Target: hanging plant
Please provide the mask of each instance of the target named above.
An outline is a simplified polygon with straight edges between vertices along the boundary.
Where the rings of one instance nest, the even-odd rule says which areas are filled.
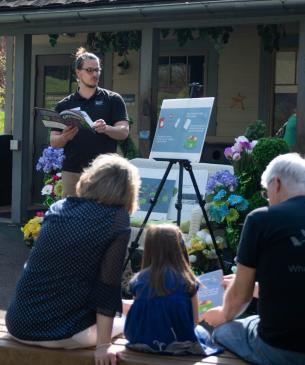
[[[280,48],[280,39],[284,37],[286,37],[286,31],[284,25],[280,24],[272,24],[268,25],[258,25],[257,28],[257,32],[260,37],[261,37],[263,44],[264,50],[268,51],[269,52],[273,52],[274,50],[278,51]]]
[[[229,41],[230,35],[233,31],[233,27],[228,26],[226,27],[220,27],[198,28],[191,28],[169,29],[161,29],[161,35],[164,39],[170,36],[170,35],[175,36],[180,47],[184,46],[187,42],[192,40],[197,39],[207,40],[213,43],[215,48],[217,51],[221,50],[224,46]]]
[[[90,49],[95,52],[99,52],[104,53],[110,51],[117,52],[119,56],[123,56],[126,58],[128,51],[133,50],[138,51],[141,47],[141,31],[123,31],[121,32],[102,32],[88,33],[87,38],[87,43]]]
[[[120,63],[119,61],[118,66],[125,70],[127,70],[129,68],[130,64],[127,58],[124,58]]]
[[[57,43],[57,39],[59,38],[59,34],[49,34],[49,42],[52,47],[55,47]]]
[[[57,41],[60,36],[64,36],[75,37],[75,33],[63,33],[61,34],[49,34],[49,42],[52,47],[55,47],[57,43]]]

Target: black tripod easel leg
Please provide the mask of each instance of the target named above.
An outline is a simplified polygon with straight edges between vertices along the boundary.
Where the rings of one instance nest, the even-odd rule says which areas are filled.
[[[215,237],[208,217],[206,212],[205,207],[206,202],[203,200],[198,187],[190,162],[188,160],[184,160],[186,161],[183,161],[184,167],[189,173],[190,176],[192,181],[193,186],[195,190],[197,199],[201,208],[203,215],[205,219],[208,230],[210,234],[215,251],[219,262],[220,267],[223,271],[225,274],[225,266],[222,257],[221,253],[217,245]]]
[[[150,199],[150,206],[148,210],[137,235],[134,241],[131,242],[129,249],[129,253],[126,259],[123,267],[123,271],[125,270],[129,260],[131,260],[135,254],[136,250],[137,249],[139,245],[138,243],[144,229],[153,209],[157,202],[159,196],[166,181],[168,175],[173,165],[173,164],[177,162],[173,160],[174,161],[169,161],[169,163],[160,183],[157,189],[154,197]]]
[[[175,206],[175,207],[177,211],[177,226],[180,227],[181,218],[182,204],[182,198],[183,180],[183,171],[184,167],[183,165],[183,161],[179,161],[179,174],[178,187],[177,200]]]

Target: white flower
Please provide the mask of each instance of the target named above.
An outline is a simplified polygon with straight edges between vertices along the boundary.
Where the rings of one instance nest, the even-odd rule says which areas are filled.
[[[53,186],[50,184],[46,184],[48,185],[45,185],[41,191],[41,194],[44,195],[49,195],[51,194],[53,190]]]
[[[241,159],[241,155],[238,153],[234,153],[232,159],[234,160],[232,161],[237,161]]]
[[[235,140],[237,143],[242,142],[249,142],[248,138],[247,138],[244,136],[240,136],[236,138],[235,139]]]
[[[197,261],[197,257],[194,255],[189,255],[189,259],[190,263],[195,263]]]
[[[217,236],[216,238],[216,242],[217,244],[221,244],[224,243],[224,238],[220,236]]]
[[[258,141],[256,140],[252,140],[254,141],[250,142],[252,150],[254,147],[255,147]]]
[[[192,243],[190,242],[192,241],[187,241],[186,240],[185,245],[187,249],[191,248]]]
[[[231,269],[232,273],[235,274],[236,274],[237,270],[237,266],[232,266]]]
[[[206,244],[210,245],[211,244],[213,243],[212,239],[210,234],[206,234],[206,239],[205,240]]]
[[[62,173],[60,172],[59,172],[55,174],[57,175],[55,176],[62,177]]]
[[[207,233],[205,232],[207,231],[202,230],[200,232],[199,230],[196,234],[196,236],[204,242],[205,242]]]

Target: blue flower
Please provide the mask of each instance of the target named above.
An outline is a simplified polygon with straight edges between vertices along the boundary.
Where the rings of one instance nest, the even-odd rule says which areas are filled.
[[[45,173],[49,173],[53,171],[61,170],[62,168],[62,164],[64,157],[63,150],[64,152],[63,148],[57,149],[52,147],[48,147],[43,150],[43,154],[42,155],[39,159],[37,163],[36,168],[37,171],[41,171],[41,170]]]
[[[246,199],[242,198],[242,201],[236,206],[238,210],[242,211],[246,211],[247,210],[249,206],[249,202]]]
[[[231,206],[235,206],[242,203],[243,199],[241,196],[232,194],[233,195],[230,195],[227,201],[228,201],[228,202]]]
[[[209,206],[208,213],[211,220],[216,222],[218,223],[222,223],[225,219],[225,217],[229,214],[229,210],[227,205],[225,204],[219,205],[215,205],[213,204]]]
[[[224,189],[222,189],[213,197],[213,201],[219,201],[223,198],[225,197],[226,193]]]
[[[208,179],[206,191],[208,195],[213,193],[216,189],[220,187],[228,189],[229,191],[233,191],[236,189],[237,185],[237,180],[235,176],[231,174],[228,170],[222,170],[217,172]]]

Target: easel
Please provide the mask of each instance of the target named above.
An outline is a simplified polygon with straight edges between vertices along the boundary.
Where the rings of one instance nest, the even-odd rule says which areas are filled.
[[[138,243],[143,231],[150,216],[158,200],[160,194],[170,172],[174,164],[179,163],[179,174],[178,187],[177,200],[175,207],[177,210],[177,225],[180,226],[181,220],[182,200],[183,178],[183,171],[184,169],[189,173],[196,195],[199,204],[206,222],[219,263],[221,269],[225,272],[225,268],[221,253],[217,245],[216,241],[205,207],[206,202],[203,199],[200,193],[192,168],[190,161],[185,159],[171,159],[155,158],[156,161],[167,161],[169,163],[159,185],[153,198],[150,199],[150,206],[134,241],[131,242],[128,256],[124,264],[124,271],[130,259],[135,257],[137,253]],[[197,83],[191,83],[189,94],[191,98],[196,97],[199,90],[203,86]]]

